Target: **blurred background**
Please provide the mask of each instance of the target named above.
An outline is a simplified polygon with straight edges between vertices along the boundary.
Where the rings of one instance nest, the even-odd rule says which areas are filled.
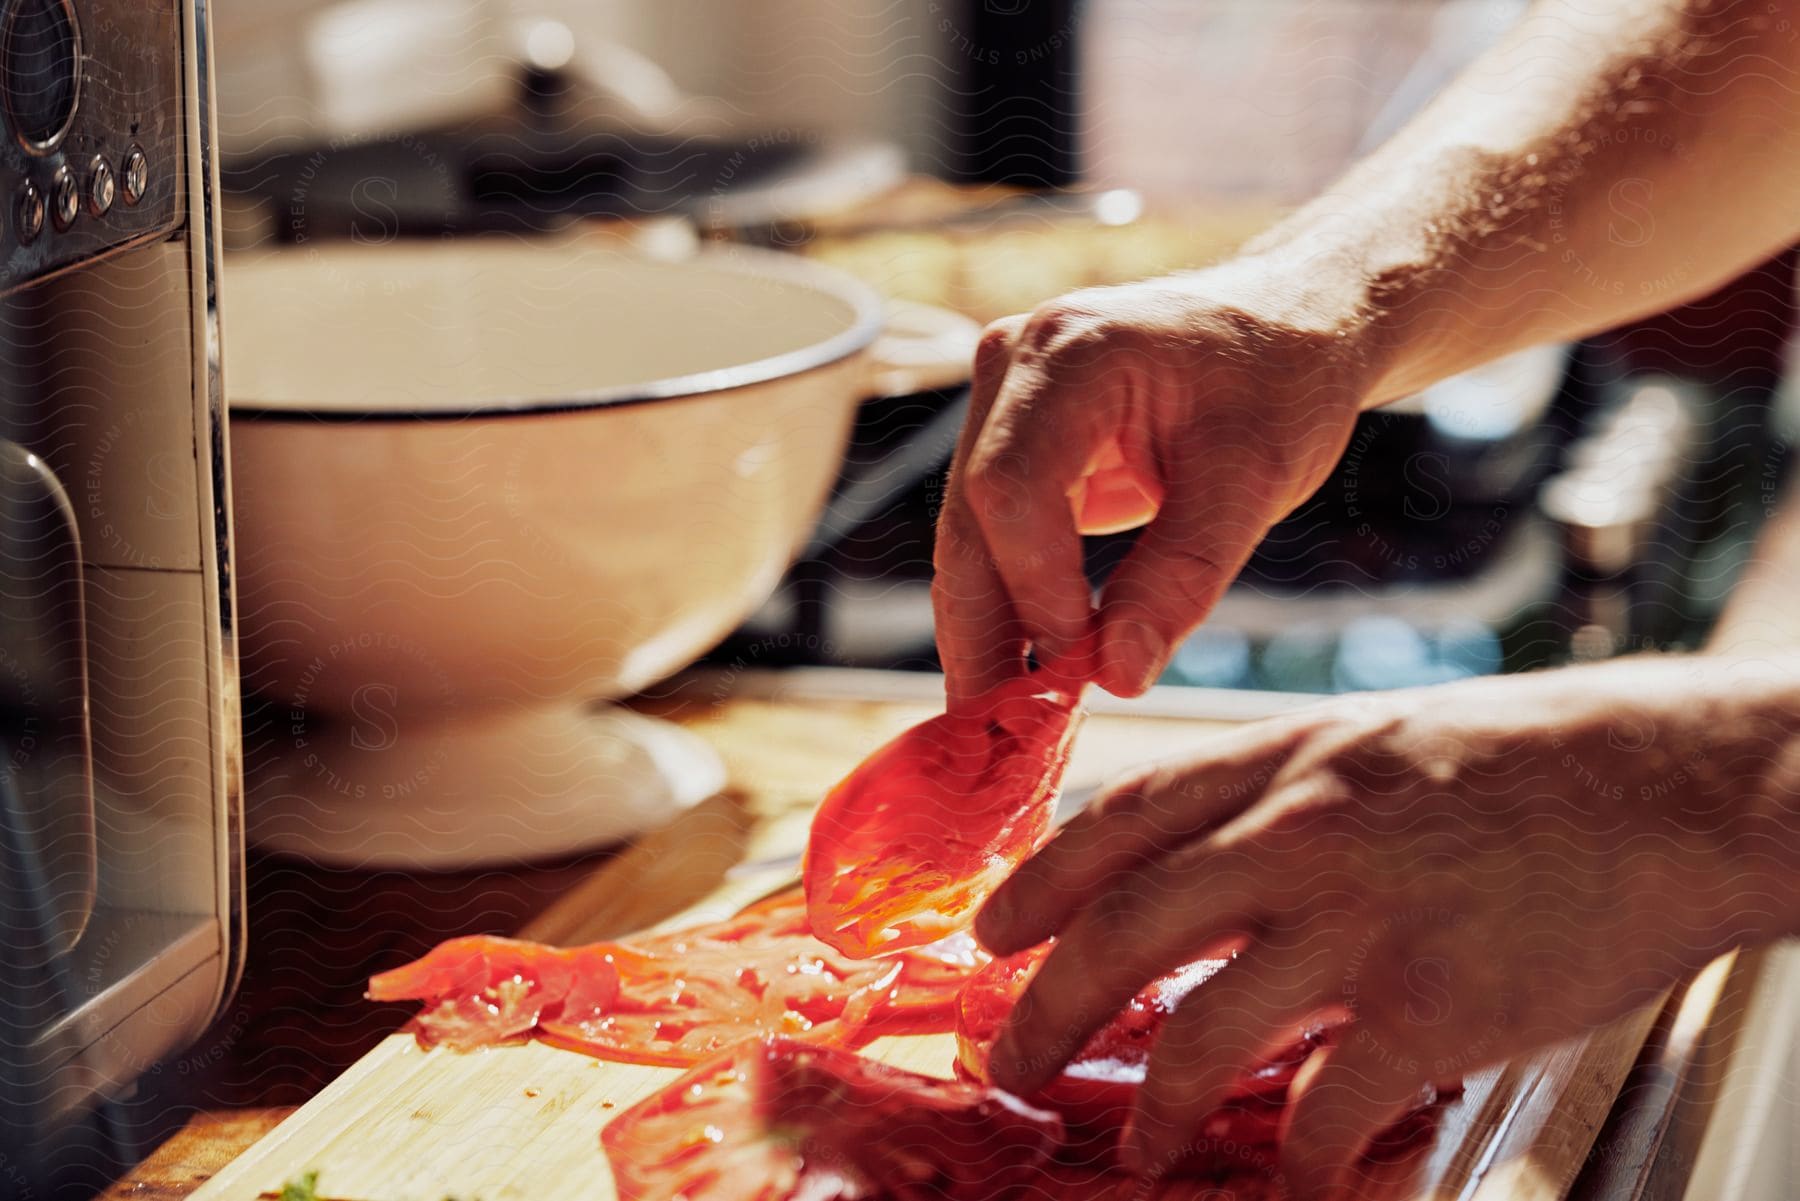
[[[217,5],[215,30],[228,249],[510,235],[608,237],[670,256],[708,240],[770,246],[849,270],[914,318],[929,305],[986,322],[1066,290],[1208,263],[1324,186],[1361,151],[1381,141],[1521,13],[1516,0],[770,0],[511,0],[228,1]],[[1697,641],[1717,608],[1776,492],[1794,419],[1793,275],[1791,255],[1667,316],[1576,345],[1536,348],[1366,418],[1334,480],[1276,531],[1213,619],[1177,657],[1165,682],[1297,692],[1389,687]],[[934,665],[927,593],[932,522],[964,394],[953,380],[862,405],[833,500],[780,588],[710,659],[721,667],[802,663],[930,669]],[[1096,576],[1129,544],[1127,535],[1091,542]]]

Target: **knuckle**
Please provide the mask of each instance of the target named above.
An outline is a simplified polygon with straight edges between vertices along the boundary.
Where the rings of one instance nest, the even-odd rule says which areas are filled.
[[[971,599],[967,587],[953,581],[953,576],[960,563],[947,548],[940,545],[935,554],[935,566],[934,577],[930,585],[930,597],[939,630],[938,638],[942,642],[950,622],[959,611],[958,607]]]
[[[1021,341],[1034,350],[1045,351],[1053,349],[1080,319],[1080,313],[1064,300],[1059,299],[1041,305],[1030,314],[1021,332]]]
[[[1199,846],[1164,860],[1157,865],[1157,891],[1168,898],[1161,907],[1181,911],[1186,894],[1196,892],[1214,904],[1237,914],[1242,921],[1267,924],[1269,902],[1284,901],[1284,878],[1271,870],[1259,843],[1243,838]]]
[[[975,357],[975,370],[978,375],[986,376],[1004,369],[1010,359],[1013,348],[1026,324],[1027,318],[1021,314],[998,319],[988,324],[983,330],[978,342]]]
[[[1119,327],[1107,315],[1103,307],[1086,294],[1077,292],[1057,299],[1040,306],[1030,314],[1019,333],[1019,343],[1039,356],[1067,357],[1097,349],[1105,345],[1117,334]]]
[[[1290,844],[1305,845],[1313,857],[1318,880],[1334,881],[1347,888],[1360,871],[1372,831],[1361,815],[1352,806],[1336,803],[1349,795],[1337,778],[1327,771],[1309,781],[1309,793],[1304,804],[1293,807],[1271,826],[1271,834]]]
[[[1385,756],[1385,751],[1395,745],[1392,736],[1399,726],[1380,709],[1380,705],[1357,695],[1330,702],[1311,713],[1299,736],[1294,763],[1307,768],[1328,768],[1347,772],[1356,770],[1360,763]]]
[[[1189,802],[1206,800],[1204,791],[1191,783],[1174,766],[1159,766],[1147,769],[1114,785],[1090,806],[1094,823],[1116,832],[1176,836],[1187,824],[1181,814]]]
[[[1095,821],[1113,824],[1138,820],[1150,809],[1158,789],[1158,778],[1156,772],[1143,772],[1113,785],[1091,805]]]
[[[1122,939],[1142,936],[1144,929],[1144,914],[1136,891],[1126,887],[1105,889],[1091,902],[1085,914],[1085,931],[1096,948],[1119,947]]]
[[[1028,322],[1028,315],[1017,314],[996,319],[990,322],[983,328],[978,345],[978,352],[997,353],[1008,351]]]
[[[1201,620],[1217,601],[1223,582],[1235,574],[1202,548],[1181,546],[1161,549],[1162,567],[1161,577],[1172,602],[1164,615],[1159,632],[1167,644],[1172,645]]]
[[[1032,471],[1028,455],[1001,439],[998,445],[984,448],[970,459],[963,483],[965,498],[979,525],[987,529],[994,525],[1019,522],[1030,516],[1031,479]]]
[[[947,511],[939,520],[934,541],[933,556],[935,571],[931,586],[934,602],[942,603],[966,600],[969,585],[960,579],[957,571],[966,565],[985,563],[986,552],[978,531],[967,516]]]
[[[979,513],[985,504],[992,499],[996,491],[1002,484],[1001,473],[994,456],[980,452],[972,455],[960,476],[961,493],[972,514]]]

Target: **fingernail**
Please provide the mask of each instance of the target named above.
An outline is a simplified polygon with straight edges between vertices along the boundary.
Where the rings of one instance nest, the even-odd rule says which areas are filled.
[[[1139,621],[1114,622],[1104,637],[1105,687],[1117,695],[1129,697],[1139,695],[1153,683],[1160,674],[1164,652],[1164,642],[1154,629]]]
[[[1132,642],[1130,649],[1111,661],[1108,677],[1108,690],[1119,696],[1127,698],[1140,696],[1157,681],[1161,673],[1160,648],[1146,645],[1140,642]]]
[[[1157,633],[1147,628],[1140,628],[1134,632],[1133,642],[1135,647],[1135,684],[1139,693],[1153,685],[1161,674],[1166,648],[1164,641]]]
[[[989,1071],[994,1083],[1003,1089],[1021,1098],[1028,1098],[1036,1094],[1047,1082],[1039,1060],[1028,1055],[1013,1032],[1016,1027],[1009,1025],[1003,1033],[990,1054]]]
[[[989,1054],[988,1073],[994,1085],[1017,1095],[1022,1095],[1024,1090],[1023,1065],[1016,1050],[1010,1027],[1003,1030]]]

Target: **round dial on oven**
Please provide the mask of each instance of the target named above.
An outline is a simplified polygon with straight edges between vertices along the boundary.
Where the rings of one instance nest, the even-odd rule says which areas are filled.
[[[14,136],[28,150],[42,154],[54,149],[73,121],[79,97],[81,62],[79,29],[69,0],[7,0],[0,21],[0,97]]]

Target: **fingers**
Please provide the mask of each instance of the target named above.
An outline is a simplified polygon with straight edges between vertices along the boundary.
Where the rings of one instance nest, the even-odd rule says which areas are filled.
[[[1158,470],[1167,490],[1156,519],[1149,525],[1107,583],[1101,599],[1100,624],[1103,665],[1098,683],[1118,696],[1141,694],[1160,674],[1175,649],[1209,613],[1280,513],[1278,500],[1292,488],[1289,480],[1263,479],[1245,467],[1261,460],[1256,447],[1221,423],[1200,434],[1167,438]]]
[[[944,505],[937,524],[932,594],[936,637],[951,701],[976,697],[1024,670],[1025,635],[1016,622],[1006,588],[966,499],[964,468],[992,408],[1011,360],[1013,344],[1026,319],[1014,316],[993,323],[984,334],[975,359],[968,410],[954,455]]]
[[[1168,1019],[1154,1047],[1125,1148],[1141,1168],[1175,1162],[1204,1119],[1227,1100],[1234,1086],[1321,1010],[1336,1002],[1343,971],[1342,941],[1321,930],[1306,935],[1285,933],[1253,942],[1215,976],[1194,990]]]
[[[946,692],[952,705],[978,697],[1026,671],[1026,641],[1003,583],[985,549],[981,533],[958,497],[948,501],[938,521],[931,592],[935,638],[946,680]]]
[[[1027,637],[1045,657],[1061,657],[1088,634],[1093,612],[1092,592],[1083,569],[1083,544],[1070,497],[1104,446],[1110,445],[1117,427],[1121,392],[1129,386],[1114,353],[1105,365],[1056,361],[1053,375],[1028,348],[1017,352],[966,465],[964,495]]]
[[[976,933],[983,945],[997,954],[1012,954],[1054,936],[1077,909],[1091,901],[1122,873],[1217,828],[1256,801],[1292,750],[1289,723],[1260,723],[1226,737],[1201,760],[1160,767],[1146,775],[1115,786],[1090,805],[1001,885],[977,916]]]
[[[1202,846],[1175,853],[1126,875],[1075,916],[1014,1009],[989,1061],[996,1084],[1021,1095],[1031,1095],[1051,1079],[1102,1025],[1118,1012],[1149,982],[1198,957],[1221,950],[1258,929],[1258,898],[1267,890],[1262,884],[1273,872],[1246,848],[1216,849]]]
[[[1157,681],[1175,650],[1212,610],[1249,555],[1228,560],[1215,557],[1220,549],[1203,542],[1182,542],[1158,532],[1155,522],[1133,547],[1106,587],[1100,617],[1101,670],[1096,683],[1121,698],[1139,696]]]
[[[953,699],[967,698],[1017,672],[1023,640],[1048,659],[1064,656],[1095,628],[1094,596],[1083,567],[1082,520],[1101,530],[1125,529],[1155,516],[1106,590],[1100,684],[1121,696],[1141,693],[1159,674],[1176,644],[1206,616],[1293,489],[1279,474],[1254,416],[1230,417],[1198,429],[1171,413],[1185,408],[1171,399],[1188,388],[1147,345],[1095,325],[1100,319],[1078,308],[1045,310],[989,328],[978,360],[970,410],[939,531],[937,606],[940,645]]]
[[[1383,1046],[1371,1033],[1352,1025],[1343,1043],[1322,1051],[1294,1083],[1280,1149],[1281,1168],[1294,1201],[1320,1201],[1345,1195],[1344,1190],[1355,1183],[1355,1168],[1373,1138],[1417,1105],[1423,1085],[1416,1063]]]

